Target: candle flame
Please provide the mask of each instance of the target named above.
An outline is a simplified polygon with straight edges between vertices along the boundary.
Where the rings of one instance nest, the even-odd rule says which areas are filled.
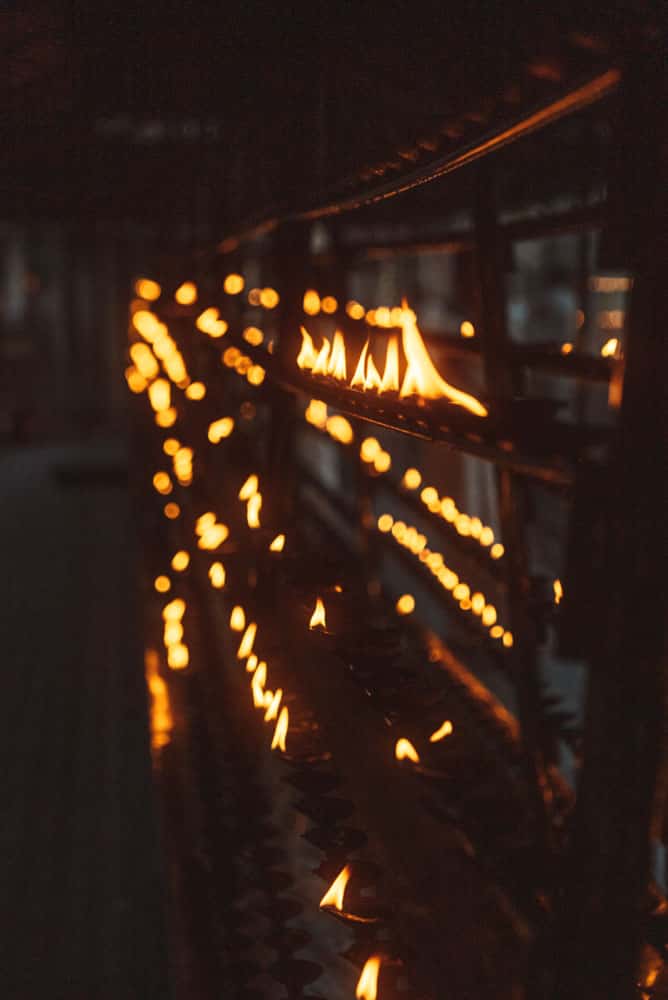
[[[273,552],[282,552],[284,548],[285,544],[285,534],[281,533],[275,537],[269,546],[269,550]]]
[[[378,979],[381,962],[380,956],[372,956],[366,961],[356,987],[356,1000],[377,1000],[378,994]]]
[[[320,908],[328,907],[332,907],[341,913],[343,910],[343,903],[345,890],[351,876],[350,866],[346,865],[339,874],[322,898],[319,904]]]
[[[313,629],[319,626],[325,629],[326,627],[326,618],[324,604],[319,596],[316,601],[316,604],[309,623],[309,629]]]
[[[450,720],[446,720],[429,738],[431,743],[438,742],[453,732],[453,726]]]
[[[244,609],[240,606],[235,606],[232,610],[230,618],[230,626],[231,630],[240,632],[244,630],[245,626],[245,614]]]
[[[386,354],[385,368],[379,388],[380,393],[388,391],[398,391],[399,387],[399,364],[398,341],[397,336],[393,335],[388,342]]]
[[[246,665],[246,672],[253,673],[257,667],[258,663],[258,659],[257,655],[253,653],[248,658]]]
[[[323,338],[323,345],[318,353],[312,369],[312,375],[323,375],[327,374],[329,355],[331,346],[329,341],[325,338]]]
[[[563,597],[563,588],[560,579],[556,578],[553,583],[554,600],[555,605],[559,605]]]
[[[602,347],[600,352],[602,357],[615,357],[619,344],[619,340],[617,337],[609,338]]]
[[[262,660],[257,667],[253,675],[251,685],[254,707],[259,708],[264,707],[264,688],[267,676],[267,672],[266,663]]]
[[[264,716],[264,721],[273,721],[277,717],[283,693],[280,688],[273,693]]]
[[[246,659],[251,655],[257,630],[257,624],[253,622],[247,626],[239,646],[237,653],[237,658],[241,660]]]
[[[380,390],[381,386],[381,377],[371,355],[369,355],[367,361],[366,375],[364,383],[364,390]]]
[[[286,749],[286,739],[288,730],[289,718],[288,708],[285,705],[281,710],[275,729],[271,745],[271,750],[278,748],[284,753]]]
[[[260,523],[259,515],[262,505],[262,495],[258,492],[249,498],[247,504],[247,523],[250,528],[260,528]]]
[[[369,344],[368,338],[361,352],[354,374],[350,384],[353,388],[358,387],[365,388],[365,367]]]
[[[316,360],[316,353],[312,338],[305,328],[301,325],[300,330],[302,337],[302,343],[300,351],[297,358],[297,365],[302,370],[312,370]]]
[[[220,562],[213,562],[209,568],[208,574],[212,587],[216,589],[221,589],[225,586],[226,573],[223,564]]]
[[[410,760],[414,763],[419,763],[420,759],[419,755],[413,744],[407,738],[401,738],[396,742],[395,753],[395,758],[399,761],[406,759]]]
[[[257,493],[259,483],[258,476],[252,473],[246,480],[239,491],[238,496],[239,500],[247,500]]]
[[[345,381],[347,377],[345,346],[343,335],[338,329],[334,334],[329,361],[327,367],[327,374],[333,376],[336,380]]]

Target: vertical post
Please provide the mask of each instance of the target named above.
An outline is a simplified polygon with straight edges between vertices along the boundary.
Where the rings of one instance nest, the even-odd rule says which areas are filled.
[[[665,265],[668,258],[668,195],[665,183],[665,123],[660,112],[666,79],[659,51],[639,54],[625,80],[619,127],[622,150],[619,229],[623,251],[635,275],[626,341],[623,393],[612,466],[614,487],[608,502],[605,549],[607,560],[599,582],[606,595],[606,615],[594,624],[600,640],[590,668],[583,769],[579,786],[572,860],[564,916],[558,995],[576,1000],[629,1000],[637,995],[635,983],[650,870],[650,846],[653,824],[659,822],[661,771],[665,766],[665,707],[668,660],[668,588],[666,578],[668,487],[666,444],[668,440],[668,339],[665,332],[668,298]]]

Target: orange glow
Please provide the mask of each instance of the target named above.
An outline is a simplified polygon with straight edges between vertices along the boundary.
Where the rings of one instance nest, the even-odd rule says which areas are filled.
[[[129,351],[130,356],[134,364],[143,377],[148,380],[157,377],[159,370],[159,365],[151,349],[147,344],[140,342],[136,342],[130,346]]]
[[[237,653],[237,659],[247,659],[253,651],[253,647],[257,631],[257,625],[255,622],[251,622],[247,627],[242,638]]]
[[[508,648],[512,647],[514,643],[514,639],[512,633],[506,630],[503,634],[502,641],[504,647]]]
[[[235,606],[232,610],[230,618],[230,626],[231,630],[239,632],[243,631],[245,627],[245,614],[244,609],[240,606]]]
[[[207,551],[213,551],[223,544],[229,536],[229,528],[224,524],[220,523],[216,523],[206,528],[202,533],[197,543],[199,549]]]
[[[393,516],[387,513],[382,515],[378,518],[377,525],[378,529],[383,533],[387,533],[391,531],[394,521]]]
[[[169,474],[164,471],[159,471],[154,474],[152,482],[154,487],[159,494],[166,495],[171,493],[173,486]]]
[[[169,646],[180,642],[183,637],[184,632],[183,627],[179,621],[167,621],[164,626],[163,633],[163,638],[165,646]]]
[[[267,309],[273,309],[278,305],[280,298],[276,290],[270,287],[268,287],[261,290],[260,295],[260,304]]]
[[[500,543],[496,543],[491,547],[490,554],[493,559],[498,559],[502,557],[505,551],[504,546]]]
[[[408,468],[404,474],[401,485],[408,489],[414,490],[418,488],[422,481],[422,477],[419,471],[414,468]]]
[[[260,708],[264,707],[264,691],[267,675],[267,671],[266,662],[260,662],[255,671],[251,682],[251,686],[254,708]]]
[[[164,575],[161,575],[156,578],[154,582],[154,586],[155,590],[159,593],[165,593],[169,591],[171,587],[171,582],[168,577]]]
[[[231,273],[225,277],[223,285],[224,290],[227,294],[234,295],[238,294],[243,291],[244,285],[244,280],[242,276],[235,273]]]
[[[216,515],[210,511],[199,516],[195,523],[195,532],[199,537],[203,534],[205,530],[216,523]]]
[[[250,528],[255,529],[260,527],[260,518],[259,516],[262,505],[262,495],[258,492],[249,498],[247,504],[247,523]]]
[[[185,306],[193,304],[197,301],[197,287],[193,282],[188,281],[181,284],[174,293],[174,297],[177,303]]]
[[[327,314],[331,314],[335,313],[338,307],[338,303],[335,297],[331,296],[324,296],[321,301],[321,308],[323,312]]]
[[[558,578],[553,581],[554,601],[555,605],[559,605],[563,597],[563,588],[560,580]]]
[[[480,536],[478,540],[481,546],[487,547],[491,545],[494,541],[494,534],[492,529],[488,526],[484,526],[480,532]]]
[[[228,367],[233,367],[241,356],[241,352],[235,347],[228,347],[223,353],[221,359],[224,365]]]
[[[176,670],[185,669],[189,663],[189,652],[188,648],[185,644],[177,643],[169,646],[167,653],[167,659],[168,665],[171,669]]]
[[[475,335],[475,328],[473,324],[469,321],[463,321],[460,327],[460,333],[462,337],[467,338],[473,338]]]
[[[330,342],[325,338],[323,338],[323,343],[321,348],[316,357],[312,370],[312,375],[323,375],[327,374],[329,354],[331,347]]]
[[[266,373],[264,368],[259,365],[253,365],[248,369],[247,376],[247,381],[252,385],[257,387],[263,383]]]
[[[386,355],[385,367],[381,382],[379,389],[381,393],[388,391],[398,391],[399,387],[399,364],[398,339],[396,335],[389,338]]]
[[[346,305],[346,312],[349,317],[358,320],[363,319],[365,314],[365,309],[360,303],[354,300],[350,300]]]
[[[351,876],[351,869],[347,864],[341,871],[330,887],[323,896],[319,904],[319,908],[331,907],[335,908],[338,912],[343,912],[344,893]]]
[[[303,310],[307,315],[314,316],[320,312],[321,304],[320,297],[316,290],[310,289],[305,292],[303,299]]]
[[[609,338],[602,347],[600,352],[602,357],[615,357],[617,353],[619,345],[619,340],[617,337]]]
[[[377,1000],[378,994],[378,980],[381,963],[380,956],[372,956],[367,961],[364,966],[356,987],[356,1000]]]
[[[336,379],[345,381],[347,377],[345,346],[343,336],[341,332],[337,330],[334,334],[331,351],[327,368],[327,373]]]
[[[220,318],[219,308],[215,307],[209,307],[202,312],[197,318],[195,322],[197,329],[215,339],[222,337],[228,331],[228,324]]]
[[[453,732],[453,726],[450,720],[446,720],[429,738],[431,743],[438,742]]]
[[[140,298],[149,301],[156,301],[160,296],[162,291],[160,284],[152,279],[141,278],[136,281],[134,286],[135,292]]]
[[[354,439],[354,435],[352,427],[347,419],[340,415],[333,415],[326,420],[326,429],[330,436],[344,445],[350,444]]]
[[[226,574],[223,564],[217,561],[211,564],[209,568],[208,574],[212,587],[216,589],[221,589],[225,586]]]
[[[165,504],[163,508],[163,512],[166,518],[170,521],[175,521],[180,514],[181,513],[181,509],[177,503],[170,503]]]
[[[170,742],[170,737],[173,726],[173,722],[167,688],[165,683],[158,671],[159,664],[157,652],[152,649],[147,649],[145,653],[145,673],[147,685],[150,695],[150,711],[151,745],[154,750],[162,748]]]
[[[148,385],[148,381],[141,373],[131,366],[125,370],[125,375],[127,384],[131,392],[138,394],[144,391]]]
[[[382,450],[381,446],[377,439],[373,437],[368,437],[363,440],[360,447],[360,458],[366,463],[372,463],[376,457]]]
[[[258,476],[252,473],[246,480],[240,489],[237,497],[241,500],[248,500],[257,492],[259,483]]]
[[[397,601],[395,607],[398,614],[405,615],[411,614],[415,608],[415,598],[410,594],[403,594]]]
[[[309,629],[313,629],[319,627],[326,629],[326,618],[324,604],[319,596],[316,601],[316,605],[309,622]]]
[[[385,473],[391,468],[391,457],[389,453],[382,450],[375,456],[373,464],[376,473]]]
[[[354,373],[350,384],[352,388],[359,387],[364,388],[366,379],[365,372],[365,367],[369,346],[369,340],[367,339],[362,350]]]
[[[487,410],[475,397],[454,388],[441,378],[430,357],[416,323],[414,313],[405,309],[403,320],[403,346],[408,365],[400,392],[402,399],[415,393],[427,399],[446,398],[452,402],[465,408],[470,412],[481,417],[487,416]]]
[[[223,417],[212,422],[209,426],[207,434],[209,441],[213,444],[217,444],[221,440],[230,436],[234,428],[234,419],[231,417]]]
[[[497,613],[496,609],[493,605],[489,604],[484,607],[481,617],[483,625],[489,627],[494,625],[497,619]]]
[[[168,409],[155,413],[155,421],[158,426],[164,429],[173,426],[177,418],[177,410],[173,407],[169,407]]]
[[[178,550],[173,557],[171,561],[172,570],[173,569],[178,572],[184,571],[188,566],[190,562],[190,557],[188,552],[184,550]]]
[[[380,391],[381,383],[381,377],[371,355],[369,353],[367,360],[366,376],[364,382],[364,390],[376,390]]]
[[[169,382],[163,378],[159,378],[152,382],[148,390],[150,404],[156,413],[168,410],[171,402],[171,390]]]
[[[279,748],[282,752],[286,752],[286,740],[289,722],[289,715],[287,707],[285,705],[281,710],[275,729],[271,744],[271,750]]]
[[[162,611],[162,616],[164,621],[180,621],[184,614],[186,609],[186,605],[184,600],[180,598],[175,598],[166,605],[165,606]]]
[[[439,502],[439,497],[438,492],[434,487],[428,486],[423,488],[420,494],[420,498],[425,505],[429,507],[432,504]]]
[[[151,343],[155,340],[160,331],[160,324],[155,314],[148,310],[141,309],[135,312],[132,317],[132,324],[140,335],[147,341]]]
[[[245,328],[242,335],[244,340],[252,346],[258,346],[262,344],[264,339],[264,334],[259,328],[252,326]]]
[[[246,668],[246,672],[250,673],[254,672],[258,664],[258,658],[256,654],[252,654],[247,658]]]
[[[305,419],[314,426],[322,430],[326,429],[327,415],[327,407],[325,403],[319,400],[311,400],[305,412]]]
[[[494,638],[500,638],[504,634],[504,630],[501,625],[495,624],[490,630],[490,635]]]
[[[167,456],[173,457],[179,449],[181,447],[178,439],[172,438],[167,438],[163,444],[163,451]]]
[[[272,721],[276,719],[279,709],[283,694],[282,689],[278,688],[273,694],[268,704],[264,717],[264,721]]]
[[[258,288],[253,288],[249,290],[247,298],[250,305],[255,306],[259,306],[261,299],[261,290]]]
[[[574,347],[573,343],[569,342],[565,342],[561,345],[560,350],[563,355],[567,355],[573,352]]]
[[[269,551],[276,552],[282,552],[284,548],[285,544],[285,534],[278,534],[269,545]]]
[[[409,759],[414,763],[419,763],[420,759],[419,755],[413,744],[407,738],[400,738],[397,742],[395,748],[395,756],[396,760],[401,761],[405,759]]]
[[[484,609],[485,605],[485,598],[483,594],[479,592],[477,592],[472,595],[471,600],[471,606],[473,613],[477,615],[481,615]]]
[[[312,370],[316,362],[317,355],[315,349],[312,338],[305,328],[301,325],[300,330],[302,337],[302,343],[300,351],[297,358],[297,365],[302,370]]]

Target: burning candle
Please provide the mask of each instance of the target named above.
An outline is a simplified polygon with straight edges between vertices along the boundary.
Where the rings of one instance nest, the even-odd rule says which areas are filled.
[[[323,630],[326,629],[326,618],[324,604],[319,596],[316,601],[316,605],[309,622],[309,629],[313,629],[320,626]]]
[[[345,890],[351,876],[350,866],[346,865],[339,874],[322,898],[319,904],[320,908],[328,907],[332,907],[341,913],[343,910],[343,903]]]
[[[377,1000],[378,994],[378,980],[381,963],[381,958],[378,956],[372,956],[366,961],[356,987],[356,1000]]]
[[[439,742],[440,741],[453,732],[453,726],[450,720],[445,720],[443,723],[429,738],[431,743]]]

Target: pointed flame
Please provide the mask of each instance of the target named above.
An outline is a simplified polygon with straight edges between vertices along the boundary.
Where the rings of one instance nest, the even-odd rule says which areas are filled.
[[[252,677],[251,685],[254,707],[259,708],[264,707],[264,688],[267,676],[267,671],[266,664],[263,660],[257,667]]]
[[[260,528],[260,523],[259,515],[262,505],[262,495],[258,492],[249,498],[247,505],[247,523],[250,528]]]
[[[319,626],[325,629],[326,627],[326,618],[324,605],[320,597],[317,597],[315,608],[309,623],[309,628],[313,629]]]
[[[453,724],[447,719],[429,738],[431,743],[438,742],[453,732]]]
[[[396,742],[395,753],[395,758],[399,761],[406,759],[410,760],[414,763],[420,763],[420,758],[418,752],[410,741],[405,738],[401,738]]]
[[[365,391],[375,389],[380,390],[381,384],[381,377],[371,355],[369,355],[367,361],[366,377],[364,383],[364,387]]]
[[[285,705],[281,710],[275,729],[271,745],[271,750],[278,748],[284,753],[286,749],[286,739],[288,730],[289,718],[288,708]]]
[[[257,630],[257,624],[252,622],[246,628],[237,652],[237,658],[241,660],[246,659],[251,655]]]
[[[399,364],[398,341],[397,336],[391,336],[388,342],[386,356],[385,367],[379,390],[380,394],[387,391],[398,391],[399,387]]]
[[[284,548],[285,544],[285,534],[281,533],[275,537],[273,541],[269,544],[269,550],[273,552],[282,552]]]
[[[380,956],[372,956],[367,961],[364,966],[356,988],[356,1000],[377,1000],[378,994],[378,979],[381,962]]]
[[[317,356],[312,369],[312,374],[315,375],[319,374],[324,375],[328,373],[328,363],[331,346],[329,341],[325,338],[323,338],[323,344]]]
[[[369,341],[368,338],[361,352],[351,383],[350,382],[351,387],[365,387],[365,366],[369,345]]]
[[[351,876],[350,866],[346,865],[339,874],[322,898],[319,904],[320,908],[327,907],[334,907],[337,911],[342,912],[343,908],[344,893]]]
[[[273,693],[264,716],[264,721],[272,721],[276,719],[282,698],[283,690],[279,688]]]
[[[316,353],[312,338],[305,328],[301,325],[300,330],[302,337],[302,345],[297,358],[297,365],[302,370],[312,370],[316,360]]]
[[[446,397],[452,402],[465,408],[477,416],[487,416],[487,409],[474,397],[451,386],[440,376],[431,359],[418,328],[413,314],[405,310],[403,322],[403,346],[408,365],[400,393],[401,398],[414,394],[418,394],[427,399]]]
[[[257,475],[252,474],[246,480],[239,491],[238,496],[239,500],[248,500],[257,492],[259,483]]]
[[[345,346],[343,335],[338,329],[334,334],[329,360],[326,373],[338,380],[345,381],[347,377]]]

